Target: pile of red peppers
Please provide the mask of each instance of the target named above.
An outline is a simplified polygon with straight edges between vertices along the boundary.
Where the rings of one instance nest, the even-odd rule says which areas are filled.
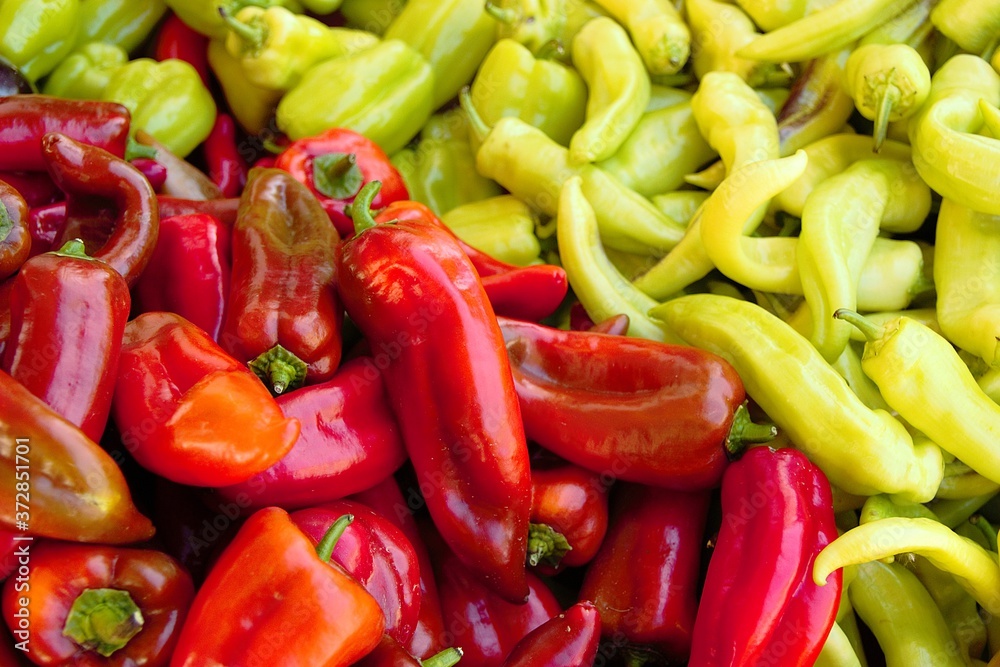
[[[544,323],[567,300],[566,272],[554,265],[509,266],[461,242],[428,207],[410,200],[401,178],[377,144],[341,128],[281,146],[276,157],[251,167],[239,156],[232,119],[221,115],[202,153],[214,198],[164,194],[174,167],[128,155],[129,115],[120,105],[22,95],[0,101],[0,390],[0,564],[4,568],[2,664],[228,666],[254,665],[540,667],[605,664],[804,665],[813,663],[834,620],[841,591],[840,572],[822,589],[811,582],[812,561],[836,535],[830,489],[825,477],[799,451],[761,446],[773,429],[750,423],[743,384],[729,363],[706,351],[625,337],[627,317],[596,323],[576,316],[569,331]]]

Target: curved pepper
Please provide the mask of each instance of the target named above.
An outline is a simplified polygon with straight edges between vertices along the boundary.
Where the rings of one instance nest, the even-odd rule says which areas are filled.
[[[0,491],[4,501],[0,522],[8,530],[77,542],[129,543],[149,539],[155,531],[152,524],[133,504],[125,478],[112,458],[78,429],[58,415],[5,372],[0,371],[0,441],[5,443],[0,455],[5,473]],[[16,507],[17,493],[23,493],[24,486],[15,486],[30,481],[30,512]],[[27,532],[16,523],[20,521],[28,524]]]
[[[598,609],[591,603],[585,601],[574,604],[564,612],[544,623],[526,635],[514,648],[503,663],[503,667],[561,667],[568,664],[575,665],[592,665],[596,659],[600,634],[601,620]]]
[[[272,466],[291,448],[299,433],[299,421],[284,417],[266,389],[247,368],[224,352],[205,332],[176,314],[157,312],[140,315],[126,326],[112,409],[124,445],[142,466],[172,481],[195,486],[215,486],[239,483]]]
[[[810,4],[810,0],[784,0],[780,2],[773,0],[738,0],[737,4],[745,11],[762,30],[767,31],[775,30],[804,16]]]
[[[567,293],[569,285],[566,272],[562,267],[544,264],[516,267],[509,271],[492,275],[481,276],[481,282],[493,309],[497,315],[529,321],[540,321],[552,315],[562,303]]]
[[[79,29],[79,18],[82,3],[78,0],[24,0],[19,2],[3,2],[0,6],[0,56],[18,68],[27,79],[33,82],[48,74],[74,47]]]
[[[116,45],[103,42],[87,42],[78,48],[64,59],[59,64],[46,79],[42,90],[43,94],[72,99],[100,99],[113,73],[128,61],[128,53]],[[88,1],[85,6],[96,4]]]
[[[669,0],[596,0],[596,4],[603,8],[626,27],[649,73],[653,75],[665,75],[677,73],[686,63],[690,54],[691,36],[687,25],[674,6]]]
[[[807,62],[793,83],[789,96],[776,115],[778,125],[781,154],[786,156],[833,132],[840,132],[854,110],[853,100],[843,88],[844,67],[851,49],[845,48]]]
[[[528,563],[542,573],[553,574],[565,567],[575,567],[587,564],[593,559],[604,539],[608,523],[607,484],[602,482],[599,474],[571,464],[550,466],[533,466],[531,474],[532,486],[532,504],[528,551]]]
[[[0,281],[4,280],[16,272],[29,257],[31,250],[31,236],[28,225],[28,208],[24,199],[14,187],[5,181],[0,180]]]
[[[203,151],[208,176],[218,187],[223,197],[239,197],[246,183],[248,168],[239,143],[239,137],[233,117],[225,113],[218,113],[212,130],[204,142]]]
[[[18,612],[26,609],[30,619],[30,657],[35,664],[52,666],[74,664],[122,666],[143,664],[152,667],[164,667],[168,663],[195,592],[191,578],[173,558],[156,551],[46,542],[32,546],[30,553],[30,587],[15,579],[8,579],[3,591],[3,616],[12,631],[18,628]]]

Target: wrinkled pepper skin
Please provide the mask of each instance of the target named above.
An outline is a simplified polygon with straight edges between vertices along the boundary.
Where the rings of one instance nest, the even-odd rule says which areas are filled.
[[[538,571],[547,574],[552,574],[565,567],[578,567],[591,561],[597,553],[605,537],[608,524],[608,485],[599,474],[572,464],[538,465],[533,462],[531,475],[532,487],[532,506],[531,517],[532,531],[529,535],[529,565],[537,554],[539,559]],[[564,537],[570,549],[553,566],[545,549],[533,548],[535,543],[530,536],[539,525],[547,526]]]
[[[299,421],[285,417],[266,389],[248,368],[224,352],[205,332],[178,315],[154,311],[139,316],[126,325],[112,409],[124,445],[143,467],[174,482],[195,486],[217,486],[242,482],[276,463],[293,445],[299,433]]]
[[[277,397],[276,401],[286,417],[297,419],[302,426],[299,437],[291,450],[274,465],[244,482],[216,490],[224,498],[234,500],[242,496],[250,507],[279,506],[287,509],[305,507],[338,499],[374,486],[396,471],[406,461],[406,453],[396,421],[388,406],[382,374],[370,358],[348,360],[329,381],[297,390]]]
[[[39,255],[26,262],[15,278],[10,302],[11,334],[0,362],[0,367],[65,419],[81,429],[86,436],[97,443],[101,439],[109,415],[123,335],[131,304],[128,286],[121,275],[105,263],[65,248],[58,252]]]
[[[24,199],[14,186],[0,179],[0,206],[4,207],[0,214],[0,281],[4,280],[17,271],[28,258],[31,250],[31,238],[28,222],[28,206]]]
[[[503,667],[565,667],[569,665],[593,665],[597,654],[601,625],[600,612],[591,602],[583,601],[575,604],[561,614],[551,619],[526,635],[514,648],[503,663]]]
[[[26,521],[29,527],[28,534],[70,541],[117,544],[135,542],[150,538],[154,532],[153,525],[134,505],[125,479],[112,458],[77,428],[62,418],[6,373],[0,370],[0,458],[4,472],[0,495],[4,502],[0,515],[0,527],[25,533],[16,526],[18,521]],[[18,493],[23,493],[25,488],[15,486],[30,481],[30,513],[15,507]]]
[[[53,667],[67,665],[122,667],[141,665],[163,667],[168,663],[195,591],[191,578],[173,558],[157,551],[46,542],[32,546],[30,554],[30,587],[19,590],[16,579],[9,579],[3,590],[2,611],[9,628],[17,628],[17,610],[26,607],[32,620],[31,630],[30,655],[34,664]],[[122,615],[115,618],[118,622],[105,627],[106,631],[139,630],[124,642],[105,633],[94,632],[68,637],[63,632],[69,618],[76,623],[107,621],[111,613],[73,611],[74,602],[88,590],[124,591],[129,597],[129,602],[109,605]],[[98,649],[108,650],[118,646],[110,656],[104,657]],[[141,621],[127,615],[138,610]],[[27,605],[20,604],[19,598],[27,599]]]

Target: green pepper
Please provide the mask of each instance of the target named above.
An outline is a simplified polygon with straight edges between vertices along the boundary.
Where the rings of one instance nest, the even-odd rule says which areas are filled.
[[[740,58],[735,55],[736,50],[752,41],[759,35],[753,22],[739,7],[716,0],[687,0],[685,7],[693,41],[692,55],[693,71],[700,80],[710,71],[726,71],[736,73],[752,87],[786,84],[791,74],[775,64]]]
[[[861,663],[847,634],[838,623],[834,624],[813,667],[861,667]]]
[[[496,27],[494,19],[485,11],[483,0],[410,0],[386,31],[384,38],[401,40],[420,53],[429,64],[433,74],[432,110],[436,110],[456,96],[473,78],[477,69],[496,39]]]
[[[129,62],[112,74],[104,90],[102,99],[119,103],[129,109],[132,117],[132,128],[146,131],[176,155],[184,157],[208,137],[215,122],[216,108],[211,93],[207,90],[195,68],[185,61],[174,59],[159,61],[147,58],[140,58]]]
[[[278,105],[276,114],[277,126],[294,140],[315,135],[334,127],[345,127],[364,135],[379,145],[388,155],[398,151],[416,136],[433,111],[434,75],[430,66],[419,53],[404,42],[394,39],[386,39],[370,49],[318,64],[306,71],[298,85],[284,95]]]
[[[80,26],[80,0],[3,0],[0,4],[0,55],[19,69],[28,80],[34,82],[49,73],[74,47]]]
[[[539,218],[527,204],[511,195],[498,195],[488,199],[467,203],[454,208],[443,215],[441,219],[458,237],[471,246],[499,260],[518,266],[525,266],[538,261],[542,249],[534,232]]]
[[[514,116],[540,129],[559,144],[567,146],[574,133],[584,122],[588,97],[587,86],[578,72],[556,61],[536,59],[528,49],[512,39],[500,39],[487,54],[472,83],[471,92],[473,103],[486,123],[493,126],[501,117]]]
[[[857,308],[870,314],[887,311],[898,311],[908,307],[915,298],[934,289],[934,280],[928,273],[929,265],[925,264],[923,247],[914,241],[888,238],[880,236],[875,241],[865,261],[857,288]],[[852,332],[852,340],[864,340],[859,335],[856,339]]]
[[[809,8],[812,0],[737,0],[737,4],[746,12],[763,31],[771,31],[788,24],[803,17]]]
[[[128,62],[128,53],[122,48],[113,44],[102,42],[90,42],[78,48],[61,62],[46,79],[42,89],[44,94],[73,99],[100,99],[113,73]]]
[[[607,11],[610,15],[626,27],[649,73],[653,75],[668,75],[676,73],[686,64],[690,53],[691,37],[688,27],[670,0],[596,0],[597,4]]]
[[[224,15],[235,16],[243,7],[250,6],[263,7],[280,6],[300,14],[304,9],[298,0],[164,0],[166,4],[183,22],[194,30],[213,39],[225,39],[229,30],[223,17]]]
[[[343,0],[340,9],[340,13],[346,20],[348,26],[383,36],[388,27],[401,12],[407,0]]]
[[[209,64],[219,83],[228,107],[239,125],[249,134],[258,134],[270,127],[273,114],[282,95],[282,91],[266,89],[253,85],[247,80],[239,60],[230,55],[221,39],[214,39],[209,42],[207,53]]]
[[[510,39],[526,47],[530,53],[536,54],[544,47],[555,41],[560,41],[564,39],[567,21],[567,0],[486,0],[486,11],[498,21],[497,35],[500,40]]]
[[[130,53],[142,44],[166,13],[168,9],[164,0],[80,0],[80,30],[77,40],[78,44],[90,42],[107,42],[118,46]]]
[[[680,222],[685,225],[689,225],[701,207],[710,195],[710,193],[696,190],[678,190],[654,196],[650,200],[666,217]]]
[[[331,14],[339,9],[343,0],[300,0],[306,10],[314,14],[322,16]]]
[[[941,0],[931,12],[930,19],[934,26],[944,35],[956,43],[964,50],[974,54],[983,54],[990,45],[994,43],[1000,30],[1000,0]]]

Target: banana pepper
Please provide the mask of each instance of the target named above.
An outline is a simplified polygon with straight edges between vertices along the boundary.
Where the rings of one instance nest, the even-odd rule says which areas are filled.
[[[81,46],[63,60],[47,78],[42,89],[43,94],[72,99],[100,99],[112,75],[129,60],[128,53],[120,47],[113,44],[102,42],[90,42]]]
[[[686,11],[693,38],[692,61],[694,74],[700,79],[710,71],[726,71],[736,73],[752,87],[783,85],[791,75],[774,64],[741,58],[734,54],[738,49],[754,40],[759,34],[752,20],[737,6],[716,0],[686,0]]]
[[[228,52],[223,40],[214,39],[209,42],[207,50],[207,59],[212,71],[219,83],[223,95],[234,118],[244,130],[251,134],[261,133],[272,124],[272,116],[283,93],[279,90],[272,90],[253,85],[247,80],[240,61]]]
[[[187,25],[197,32],[213,39],[225,39],[229,32],[224,15],[234,15],[244,7],[249,6],[265,7],[278,6],[284,7],[294,12],[300,13],[304,9],[298,0],[164,0],[165,4]]]
[[[1000,0],[941,0],[934,8],[930,15],[931,22],[938,31],[956,43],[963,49],[974,54],[985,54],[986,49],[995,41],[1000,28]]]
[[[384,35],[385,31],[406,5],[406,0],[343,0],[340,7],[340,13],[346,20],[347,26],[364,30],[380,36]]]
[[[614,18],[626,27],[649,73],[653,75],[668,75],[677,73],[686,63],[689,57],[691,48],[691,37],[689,28],[670,0],[596,0],[597,4],[605,10]]]
[[[534,232],[538,220],[537,215],[527,204],[511,195],[499,195],[490,198],[468,203],[452,209],[442,216],[442,221],[464,242],[496,259],[518,266],[525,266],[538,261],[541,250],[540,243]]]
[[[486,0],[486,10],[497,22],[497,35],[500,41],[510,39],[525,46],[531,54],[536,54],[551,43],[564,40],[568,20],[567,13],[567,0]]]
[[[80,0],[7,0],[0,3],[0,55],[16,67],[30,81],[34,82],[46,75],[73,49],[79,29]]]
[[[80,0],[78,45],[89,42],[103,42],[115,45],[128,52],[132,52],[143,43],[167,12],[168,8],[164,0]]]

